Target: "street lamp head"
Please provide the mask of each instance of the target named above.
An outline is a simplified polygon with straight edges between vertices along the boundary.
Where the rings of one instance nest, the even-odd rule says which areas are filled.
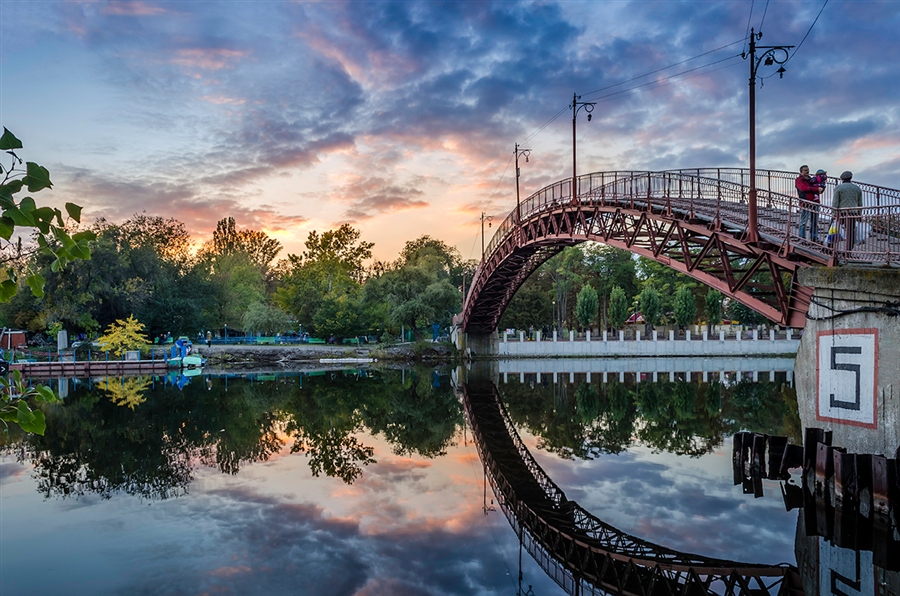
[[[588,113],[587,118],[588,121],[590,122],[592,119],[592,114],[590,113]]]
[[[783,66],[779,68],[777,72],[779,74],[779,78],[783,78],[784,72],[785,74],[786,70]]]

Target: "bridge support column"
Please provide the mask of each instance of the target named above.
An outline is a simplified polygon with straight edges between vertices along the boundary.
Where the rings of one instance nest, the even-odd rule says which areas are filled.
[[[900,285],[900,270],[844,267],[836,268],[801,268],[798,280],[800,284],[815,288],[795,365],[796,386],[802,426],[822,428],[833,432],[833,444],[854,453],[880,454],[890,458],[900,455],[900,356],[900,309],[897,289]]]
[[[463,345],[457,345],[457,348],[464,352],[470,359],[483,358],[490,358],[496,356],[499,352],[499,346],[500,342],[498,333],[495,331],[489,334],[460,333]]]

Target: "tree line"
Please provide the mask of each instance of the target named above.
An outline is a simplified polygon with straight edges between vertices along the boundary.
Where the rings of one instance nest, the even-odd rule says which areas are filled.
[[[372,260],[373,243],[363,240],[360,231],[347,224],[331,230],[309,232],[302,253],[279,258],[283,245],[260,230],[240,229],[232,216],[218,221],[210,239],[197,246],[181,221],[140,213],[119,224],[101,218],[89,226],[81,223],[81,207],[67,203],[65,219],[61,210],[38,206],[29,195],[52,186],[48,170],[18,157],[22,142],[4,127],[0,146],[12,159],[0,171],[0,324],[52,337],[61,330],[93,337],[118,322],[134,318],[150,336],[237,332],[270,335],[302,331],[322,337],[346,338],[364,335],[389,340],[407,329],[418,338],[436,325],[444,331],[461,308],[467,279],[471,280],[478,262],[464,259],[455,248],[427,235],[408,241],[394,261]],[[763,319],[743,306],[658,263],[603,245],[590,242],[563,250],[540,266],[525,282],[506,309],[501,328],[619,328],[637,311],[648,325],[673,324],[683,327],[702,317],[717,323],[724,314],[745,324],[761,323]],[[23,243],[21,234],[30,232],[30,242]]]
[[[331,230],[309,232],[303,252],[278,259],[282,243],[259,230],[239,229],[233,217],[220,219],[210,239],[194,250],[195,243],[181,221],[140,213],[119,224],[100,219],[88,228],[90,257],[55,267],[56,255],[39,251],[7,261],[44,279],[43,293],[18,292],[0,306],[0,324],[52,336],[61,329],[94,337],[118,321],[134,316],[152,338],[169,333],[195,336],[206,331],[271,335],[303,331],[319,337],[374,336],[379,339],[396,338],[404,328],[418,337],[427,336],[435,324],[445,333],[453,316],[461,311],[466,280],[470,280],[478,263],[463,259],[455,248],[427,235],[408,241],[394,261],[372,260],[373,243],[363,240],[360,231],[347,224]],[[686,326],[701,318],[718,323],[726,305],[732,317],[747,323],[762,322],[750,311],[724,301],[722,295],[659,263],[594,242],[567,248],[541,265],[520,288],[501,319],[501,328],[619,329],[634,312],[641,312],[645,323]]]

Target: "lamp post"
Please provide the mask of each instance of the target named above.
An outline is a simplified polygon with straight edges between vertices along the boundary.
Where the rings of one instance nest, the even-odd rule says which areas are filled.
[[[486,221],[490,222],[493,218],[493,216],[487,215],[482,211],[481,218],[481,234],[482,256],[482,263],[484,260],[484,254],[485,250],[484,241],[484,222]],[[488,228],[492,224],[488,223]]]
[[[571,106],[573,110],[572,131],[573,166],[572,187],[572,203],[577,199],[577,170],[576,166],[577,162],[576,157],[576,126],[577,114],[580,109],[584,108],[588,115],[587,118],[590,123],[592,116],[592,112],[596,102],[579,102],[580,96],[573,94],[573,101]]]
[[[518,160],[520,156],[524,156],[527,164],[531,151],[530,149],[521,149],[516,142],[514,152],[516,164],[515,176],[516,178],[517,216],[517,223],[521,221],[520,201],[519,182],[520,172]]]
[[[756,176],[756,147],[755,124],[755,85],[758,69],[761,64],[765,66],[779,65],[778,71],[779,78],[783,78],[785,70],[783,66],[790,56],[787,50],[795,46],[757,46],[756,41],[762,37],[762,32],[757,33],[751,28],[749,54],[742,53],[743,59],[750,58],[749,99],[750,177],[750,186],[748,198],[748,232],[746,238],[747,243],[759,243]],[[765,50],[758,58],[756,50]]]

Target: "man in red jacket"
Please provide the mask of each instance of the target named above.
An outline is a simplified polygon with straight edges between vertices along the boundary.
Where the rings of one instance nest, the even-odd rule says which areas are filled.
[[[797,190],[800,201],[800,211],[799,232],[800,238],[805,238],[807,224],[810,228],[810,238],[813,242],[818,240],[819,193],[823,192],[824,188],[816,185],[810,176],[809,167],[806,165],[802,165],[799,170],[800,175],[795,179],[795,186]]]

